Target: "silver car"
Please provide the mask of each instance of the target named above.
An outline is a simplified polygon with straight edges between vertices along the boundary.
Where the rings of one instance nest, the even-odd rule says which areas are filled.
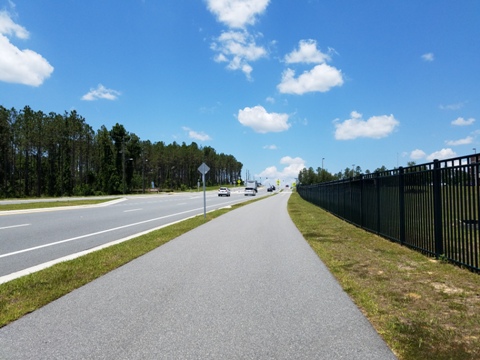
[[[219,198],[221,196],[226,196],[230,197],[230,189],[226,187],[222,187],[218,190],[218,194]]]

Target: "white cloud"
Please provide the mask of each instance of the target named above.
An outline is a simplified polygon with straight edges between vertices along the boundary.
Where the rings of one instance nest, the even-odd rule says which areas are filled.
[[[4,11],[0,11],[0,81],[12,83],[17,83],[32,86],[39,86],[50,76],[54,69],[48,62],[48,61],[39,54],[29,49],[21,50],[10,42],[8,36],[12,36],[24,40],[29,39],[29,32],[23,27],[15,23],[11,18],[8,12]]]
[[[260,174],[256,175],[256,178],[262,177],[262,182],[266,183],[270,183],[272,185],[277,185],[276,180],[282,180],[286,184],[291,185],[295,180],[298,176],[299,172],[305,167],[305,162],[302,158],[298,157],[293,158],[289,156],[284,156],[286,157],[281,158],[280,163],[283,167],[280,171],[276,166],[271,166],[262,171]]]
[[[445,105],[441,105],[438,107],[442,110],[458,110],[464,107],[466,102],[462,102],[458,103]]]
[[[418,160],[422,159],[426,157],[426,153],[423,151],[419,149],[414,149],[410,154],[410,158],[413,160]]]
[[[269,96],[269,97],[266,98],[266,102],[273,104],[275,103],[275,99],[274,98]]]
[[[360,113],[353,111],[351,114],[351,118],[341,123],[338,122],[338,120],[334,121],[336,130],[335,133],[335,138],[338,140],[352,140],[361,137],[378,139],[386,137],[392,133],[399,125],[399,121],[396,120],[393,115],[388,115],[374,116],[365,121]]]
[[[330,56],[321,52],[317,48],[317,44],[315,40],[301,40],[299,43],[299,49],[293,51],[285,56],[286,63],[313,63],[320,64],[330,60]]]
[[[456,140],[450,140],[445,142],[447,145],[452,146],[464,145],[471,144],[473,141],[473,137],[471,136],[465,137],[467,138]]]
[[[239,110],[237,118],[240,123],[245,126],[250,127],[256,132],[261,133],[276,132],[280,132],[288,130],[291,126],[288,122],[289,114],[269,113],[261,106],[256,106],[252,108],[247,107],[242,110]]]
[[[249,80],[251,77],[252,67],[249,62],[255,61],[267,55],[267,51],[262,47],[257,45],[255,41],[255,37],[245,31],[225,31],[210,45],[212,50],[218,53],[214,58],[216,62],[228,62],[227,68],[231,70],[241,70],[247,77]]]
[[[421,56],[422,60],[427,61],[425,62],[430,62],[434,61],[434,54],[432,53],[426,53]]]
[[[282,75],[282,79],[281,83],[277,85],[277,88],[281,93],[296,94],[300,95],[309,92],[327,92],[333,87],[342,85],[343,83],[342,72],[326,64],[321,64],[315,66],[312,70],[306,71],[296,79],[295,76],[295,72],[291,69],[287,69]]]
[[[243,28],[247,25],[252,25],[257,21],[257,16],[262,14],[266,9],[270,1],[271,0],[207,0],[207,7],[209,11],[216,15],[218,21],[219,21],[231,28]]]
[[[466,120],[462,117],[459,117],[451,122],[452,125],[459,126],[467,126],[472,125],[475,121],[475,119],[474,118],[470,118]]]
[[[444,148],[429,155],[427,158],[428,161],[432,161],[436,159],[440,160],[444,159],[448,159],[454,157],[458,156],[457,155],[452,149],[448,148]]]
[[[262,148],[269,150],[277,150],[277,146],[273,144],[271,145],[266,145]]]
[[[6,35],[14,36],[23,39],[29,39],[29,32],[22,26],[15,23],[11,18],[10,14],[5,11],[0,11],[0,33]]]
[[[81,99],[83,100],[90,101],[101,99],[112,100],[116,100],[121,93],[118,91],[110,89],[108,89],[101,84],[99,84],[96,89],[90,89],[90,90],[87,94],[83,95]]]
[[[182,127],[183,130],[188,132],[189,137],[192,139],[198,140],[201,141],[209,141],[213,139],[210,136],[203,132],[198,132],[191,129],[187,127]]]

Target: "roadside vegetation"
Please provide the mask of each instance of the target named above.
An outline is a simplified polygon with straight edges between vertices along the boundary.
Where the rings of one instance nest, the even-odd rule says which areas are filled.
[[[307,241],[397,356],[402,360],[431,359],[471,360],[480,358],[480,275],[439,260],[433,259],[360,229],[343,221],[302,199],[295,192],[291,197],[288,206],[290,216]],[[190,230],[251,201],[208,213],[206,219],[200,216],[175,224],[131,240],[0,285],[0,328],[27,314],[154,249]]]
[[[307,241],[337,279],[341,285],[400,359],[444,359],[459,360],[480,359],[480,275],[458,267],[441,260],[436,260],[358,228],[305,201],[296,193],[291,196],[288,208],[292,219]]]
[[[218,152],[210,146],[201,146],[194,142],[190,144],[173,142],[168,144],[163,141],[152,142],[142,139],[118,123],[108,130],[105,125],[95,130],[88,124],[86,119],[74,110],[63,114],[32,109],[29,105],[21,109],[9,108],[0,105],[0,156],[2,163],[0,170],[0,198],[48,197],[106,195],[137,193],[153,188],[168,191],[193,189],[197,187],[199,177],[198,168],[204,161],[211,169],[205,176],[206,183],[210,185],[236,181],[241,178],[242,164],[232,155]]]
[[[91,253],[76,259],[58,264],[40,271],[11,281],[0,285],[0,328],[84,285],[109,272],[139,257],[177,237],[229,211],[261,199],[261,198],[233,205],[229,207],[206,213],[206,218],[202,215],[197,216],[152,232],[134,239]]]
[[[73,206],[94,205],[104,203],[110,201],[118,199],[116,198],[111,198],[107,199],[94,199],[76,200],[56,201],[38,202],[34,202],[14,204],[8,204],[0,205],[0,211],[25,210],[45,208],[51,208],[62,207]]]

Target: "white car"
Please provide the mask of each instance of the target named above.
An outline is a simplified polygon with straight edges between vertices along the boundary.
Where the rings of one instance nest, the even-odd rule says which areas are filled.
[[[221,187],[218,191],[218,196],[226,196],[230,197],[230,193],[231,193],[229,188],[225,187]]]
[[[251,188],[245,188],[245,193],[244,191],[245,196],[252,195],[250,196],[255,196],[256,194],[256,193],[255,189]]]

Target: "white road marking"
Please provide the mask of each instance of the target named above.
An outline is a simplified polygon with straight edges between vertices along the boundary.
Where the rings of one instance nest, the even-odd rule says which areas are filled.
[[[135,209],[127,210],[124,211],[125,213],[128,212],[141,211],[142,210],[140,207],[139,209]]]
[[[0,276],[0,284],[5,283],[26,275],[45,269],[61,262],[69,261],[74,259],[88,254],[126,241],[149,233],[153,231],[158,230],[163,228],[183,221],[196,216],[195,215],[169,223],[162,225],[158,227],[134,234],[124,238],[120,239],[101,245],[97,247],[86,250],[76,253],[68,255],[64,257],[52,260],[48,262],[44,263],[13,273],[4,276]]]
[[[199,208],[195,209],[189,210],[182,212],[152,219],[130,224],[117,227],[110,229],[103,230],[98,232],[83,235],[55,242],[33,247],[20,250],[13,252],[0,255],[0,258],[2,258],[36,250],[43,248],[61,244],[82,239],[122,229],[155,221],[175,216],[184,214],[189,212],[198,211],[202,210],[204,208]]]
[[[15,225],[3,227],[0,227],[0,230],[13,228],[22,227],[29,226],[32,224],[21,224],[19,225]]]
[[[31,267],[17,272],[2,276],[0,276],[0,284],[6,283],[15,279],[50,267],[58,263],[74,259],[92,252],[126,241],[165,227],[181,222],[190,218],[193,218],[203,213],[203,207],[191,210],[190,211],[202,211],[201,213],[193,215],[189,217],[174,221],[133,235],[104,244],[97,247],[86,250],[60,258],[55,259],[48,262]],[[113,229],[102,231],[104,232],[113,231],[113,230],[160,219],[176,215],[176,214],[149,220]],[[94,234],[84,236],[45,245],[40,247],[45,247],[89,236],[93,236]],[[238,200],[226,202],[226,205],[217,209],[232,207],[228,204],[233,204],[239,202]],[[209,211],[214,211],[216,205],[212,206],[207,205],[207,209],[213,207],[214,209]],[[0,258],[5,257],[10,254],[0,255]],[[187,211],[177,214],[183,214],[189,212],[189,211]],[[28,248],[21,252],[30,251]],[[96,235],[103,232],[95,233]],[[30,249],[34,251],[35,248]]]

